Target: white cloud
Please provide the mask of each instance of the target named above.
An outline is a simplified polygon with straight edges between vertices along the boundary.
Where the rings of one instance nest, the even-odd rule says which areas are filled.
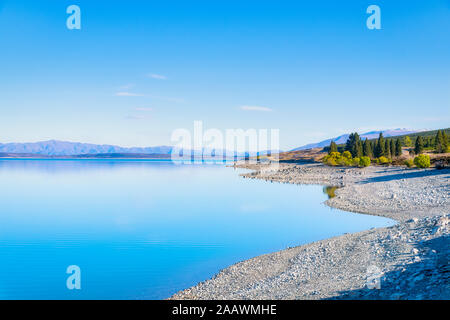
[[[153,108],[147,107],[139,107],[135,108],[135,111],[143,111],[141,112],[153,111]]]
[[[240,107],[241,110],[250,111],[256,111],[269,112],[274,111],[270,108],[261,106],[251,106],[245,105]]]
[[[148,97],[155,99],[167,101],[171,102],[180,103],[184,103],[185,101],[185,100],[181,98],[166,97],[162,96],[150,95]]]
[[[142,120],[146,118],[145,116],[141,115],[127,115],[125,118],[129,120]]]
[[[122,90],[127,90],[132,88],[136,85],[132,84],[125,84],[127,85],[120,86],[119,89]]]
[[[116,96],[127,97],[134,97],[143,96],[143,94],[134,93],[128,92],[118,92],[114,95]]]
[[[168,78],[166,76],[157,74],[148,74],[147,76],[153,79],[162,80],[167,80]]]

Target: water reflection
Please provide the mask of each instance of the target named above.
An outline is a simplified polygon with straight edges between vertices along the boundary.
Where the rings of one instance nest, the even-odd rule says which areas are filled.
[[[328,199],[332,199],[333,198],[336,196],[335,191],[340,187],[334,186],[325,186],[324,188],[323,186],[323,191],[328,197]]]

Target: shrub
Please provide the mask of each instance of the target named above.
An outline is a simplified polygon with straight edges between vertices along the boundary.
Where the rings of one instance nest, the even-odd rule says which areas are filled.
[[[338,165],[343,166],[351,166],[352,164],[352,159],[348,159],[347,157],[341,156],[341,157],[337,159],[337,161]]]
[[[414,163],[417,167],[422,168],[426,168],[430,167],[430,158],[429,156],[424,154],[421,154],[414,158]]]
[[[332,166],[336,166],[337,164],[336,159],[331,157],[327,159],[325,163],[328,165]]]
[[[360,162],[360,158],[354,157],[356,158],[353,158],[352,162],[353,166],[359,166]]]
[[[378,164],[389,164],[390,162],[391,161],[387,158],[383,156],[382,156],[378,158],[377,161]]]
[[[340,153],[338,152],[331,152],[331,153],[323,158],[323,163],[324,163],[331,166],[335,166],[337,165],[337,161],[340,157]]]
[[[331,152],[329,156],[335,158],[339,158],[341,155],[341,153],[339,152]]]
[[[366,156],[365,156],[361,157],[361,158],[359,162],[359,165],[362,167],[366,167],[370,166],[371,162],[370,157]]]
[[[343,157],[350,160],[352,159],[352,154],[348,151],[344,151],[342,155],[342,157]]]
[[[414,161],[411,159],[407,159],[409,160],[405,160],[404,164],[409,168],[413,167],[414,165]]]

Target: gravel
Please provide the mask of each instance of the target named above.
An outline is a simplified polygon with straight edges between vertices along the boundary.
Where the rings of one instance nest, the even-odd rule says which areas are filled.
[[[282,164],[278,170],[272,170],[267,166],[246,166],[257,171],[243,174],[243,178],[255,178],[285,183],[316,184],[341,187],[335,191],[337,196],[325,202],[330,206],[349,211],[383,216],[397,220],[398,224],[392,227],[375,229],[353,234],[349,234],[260,256],[238,263],[223,270],[213,278],[176,294],[170,299],[403,299],[450,299],[450,220],[447,215],[450,211],[450,170],[415,170],[398,167],[335,168],[317,164],[294,165]]]

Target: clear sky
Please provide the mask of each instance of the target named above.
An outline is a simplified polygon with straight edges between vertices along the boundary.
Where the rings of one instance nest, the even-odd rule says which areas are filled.
[[[192,129],[194,120],[203,120],[205,128],[275,128],[280,129],[281,149],[287,149],[353,131],[396,128],[441,128],[450,126],[450,0],[392,1],[281,1],[213,0],[205,1],[173,0],[135,1],[62,0],[46,1],[0,0],[0,142],[23,142],[53,139],[132,146],[169,145],[171,132],[178,128]],[[73,3],[81,7],[81,30],[69,30],[66,26],[66,8]],[[367,7],[376,3],[381,9],[381,30],[370,30],[366,27]]]

